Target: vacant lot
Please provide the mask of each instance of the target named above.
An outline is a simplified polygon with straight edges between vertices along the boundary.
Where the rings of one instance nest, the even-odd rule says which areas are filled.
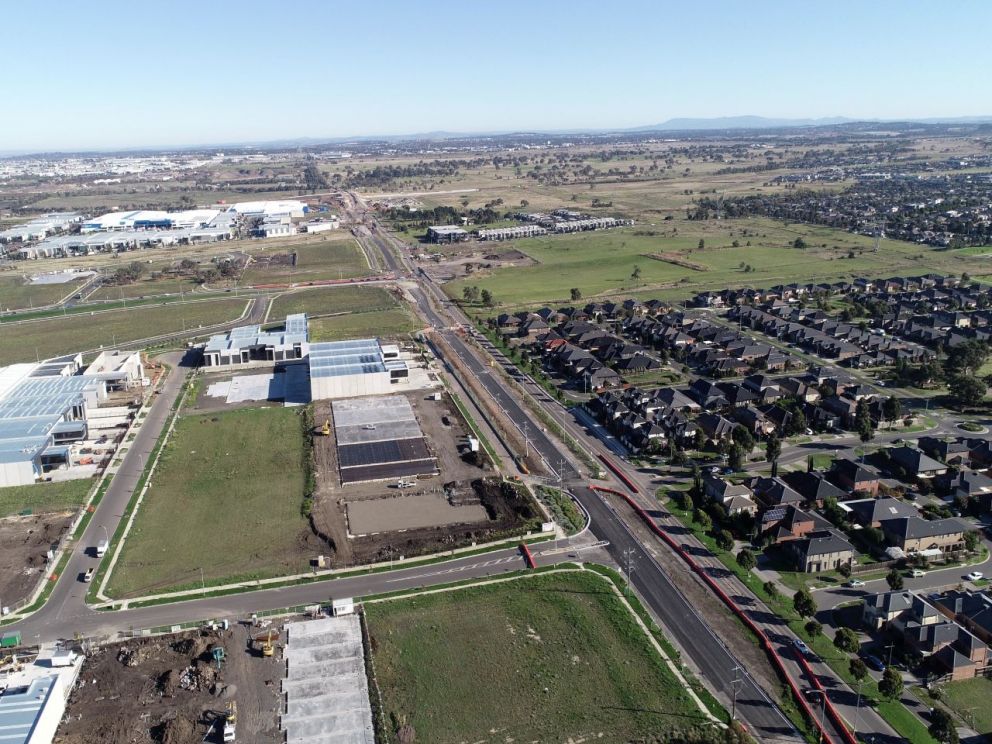
[[[30,279],[20,274],[2,273],[0,277],[0,312],[50,305],[71,294],[85,282],[81,280],[60,284],[47,284],[31,285]],[[50,270],[47,264],[43,270]]]
[[[0,326],[0,364],[33,361],[71,352],[96,348],[164,334],[180,332],[236,319],[244,312],[248,300],[234,298],[113,310],[83,315],[74,315]]]
[[[491,290],[498,302],[509,305],[568,300],[571,288],[578,288],[584,296],[618,295],[686,296],[699,290],[737,286],[767,286],[781,282],[825,280],[863,275],[872,276],[939,271],[956,275],[963,270],[981,274],[981,260],[896,241],[882,241],[878,254],[872,251],[872,239],[822,227],[780,223],[762,218],[704,222],[678,221],[671,227],[637,226],[627,229],[513,241],[515,246],[535,259],[538,265],[498,269],[449,283],[445,288],[451,297],[461,298],[463,286],[474,285]],[[695,268],[649,257],[658,254],[671,254],[692,263]],[[807,243],[805,250],[792,247],[798,237]]]
[[[384,719],[394,742],[399,726],[411,726],[416,742],[560,742],[573,741],[630,742],[699,725],[704,717],[649,644],[630,615],[601,578],[589,573],[535,575],[526,579],[403,600],[366,605],[377,678],[383,695]]]
[[[269,314],[269,319],[278,320],[289,314],[304,312],[311,316],[341,313],[389,310],[399,307],[399,303],[389,291],[381,287],[371,286],[331,286],[288,292],[277,297],[272,303]]]
[[[975,679],[949,683],[942,686],[943,696],[942,701],[965,719],[973,722],[974,729],[985,736],[992,734],[992,707],[989,703],[992,698],[992,680],[982,677]]]
[[[174,278],[146,278],[130,284],[115,286],[109,285],[103,286],[87,297],[87,300],[115,300],[176,294],[189,293],[195,290],[199,286],[195,281],[187,277],[176,277]],[[226,286],[227,282],[222,281],[211,283],[211,287]]]
[[[371,273],[366,259],[357,242],[349,235],[301,244],[271,244],[262,252],[255,253],[254,258],[242,275],[241,284],[245,286],[270,283],[296,283],[317,280],[344,279],[365,276]],[[278,257],[296,253],[295,265]]]
[[[321,553],[321,547],[301,513],[305,481],[302,465],[305,445],[300,408],[252,408],[209,414],[191,414],[181,417],[160,461],[151,489],[147,492],[110,583],[112,596],[133,596],[200,584],[201,569],[205,580],[257,578],[306,571],[309,559]]]
[[[404,308],[399,308],[392,310],[365,312],[318,318],[310,322],[310,341],[329,341],[354,338],[373,337],[388,337],[406,334],[423,327],[422,323],[417,322],[412,313]]]
[[[85,500],[85,498],[95,482],[89,478],[66,481],[0,488],[0,518],[25,513],[38,514],[63,511],[78,508]]]

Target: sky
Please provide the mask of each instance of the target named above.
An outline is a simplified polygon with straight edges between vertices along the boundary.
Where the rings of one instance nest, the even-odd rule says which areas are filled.
[[[992,115],[992,87],[978,30],[992,28],[992,1],[970,0],[937,3],[896,0],[801,2],[520,0],[486,3],[470,0],[365,0],[361,2],[226,0],[150,2],[51,0],[45,4],[0,0],[4,42],[0,51],[0,152],[104,149],[435,132],[476,132],[638,127],[680,117],[718,116],[912,118]]]

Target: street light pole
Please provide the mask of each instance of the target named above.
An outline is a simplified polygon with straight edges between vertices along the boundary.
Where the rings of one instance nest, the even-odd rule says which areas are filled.
[[[857,733],[857,729],[860,722],[860,705],[862,688],[863,678],[858,680],[857,697],[855,718],[852,732],[856,738]]]

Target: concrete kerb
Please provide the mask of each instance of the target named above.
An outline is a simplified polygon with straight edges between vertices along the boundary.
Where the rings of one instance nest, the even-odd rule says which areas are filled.
[[[447,558],[456,559],[467,553],[477,553],[481,556],[489,552],[511,548],[523,541],[528,542],[547,542],[554,538],[550,533],[531,533],[526,535],[437,553],[355,567],[340,568],[237,582],[229,584],[209,586],[203,589],[185,590],[116,600],[101,595],[102,604],[94,605],[96,609],[112,608],[122,610],[130,609],[130,605],[163,600],[189,601],[220,593],[245,593],[272,588],[280,588],[307,583],[315,583],[385,571],[392,569],[397,570],[435,563]]]
[[[110,601],[111,598],[104,593],[113,573],[127,537],[132,527],[144,497],[150,487],[152,478],[165,448],[172,435],[176,423],[180,415],[189,386],[185,385],[178,398],[176,408],[171,417],[169,425],[161,440],[153,462],[139,474],[139,478],[143,477],[144,481],[141,491],[134,503],[120,539],[114,544],[112,555],[96,593],[97,598],[103,601]]]
[[[543,575],[563,573],[583,572],[595,576],[608,585],[615,596],[629,612],[653,648],[663,660],[668,668],[683,686],[695,704],[710,722],[722,728],[727,728],[725,724],[714,716],[688,683],[677,664],[668,656],[651,631],[631,605],[615,583],[607,577],[580,564],[575,568],[558,568],[540,572]],[[361,604],[372,604],[412,598],[425,595],[451,592],[474,587],[531,579],[534,574],[526,573],[521,575],[482,580],[450,586],[444,586],[431,589],[424,589],[382,598],[361,599]]]

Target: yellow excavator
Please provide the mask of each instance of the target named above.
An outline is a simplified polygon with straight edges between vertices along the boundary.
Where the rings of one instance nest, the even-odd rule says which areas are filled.
[[[236,737],[237,706],[235,701],[230,701],[227,706],[227,711],[224,722],[223,729],[223,742],[235,742]]]
[[[260,651],[262,656],[266,658],[272,657],[274,653],[273,632],[271,629],[267,634],[256,636],[254,640],[255,645]]]
[[[329,436],[331,431],[329,420],[326,420],[321,428],[320,432],[322,436]]]

